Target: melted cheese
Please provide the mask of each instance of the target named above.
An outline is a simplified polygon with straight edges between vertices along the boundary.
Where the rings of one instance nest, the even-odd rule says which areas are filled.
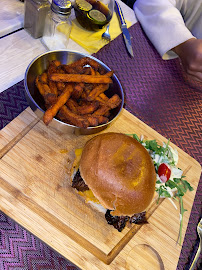
[[[86,203],[90,201],[94,202],[95,203],[99,203],[99,200],[94,196],[93,192],[89,189],[90,190],[87,190],[83,192],[79,191],[78,194],[84,197],[86,202]]]
[[[73,166],[74,172],[77,172],[78,168],[79,168],[79,164],[81,157],[83,149],[81,148],[77,149],[75,149],[75,158]]]

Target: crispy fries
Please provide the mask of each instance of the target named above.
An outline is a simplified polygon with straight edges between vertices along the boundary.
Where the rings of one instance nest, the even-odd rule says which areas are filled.
[[[79,115],[72,112],[65,106],[63,106],[60,111],[59,114],[62,120],[65,121],[67,120],[73,124],[73,125],[81,127],[86,128],[89,126],[89,123],[87,119]]]
[[[51,91],[51,93],[55,94],[57,97],[58,93],[58,90],[55,82],[54,82],[50,80],[49,81],[49,87]]]
[[[110,110],[118,106],[122,102],[119,96],[115,94],[110,98],[106,96],[105,92],[113,82],[111,78],[113,75],[113,71],[106,72],[100,64],[91,58],[85,57],[67,65],[61,64],[61,62],[56,60],[50,62],[48,68],[42,74],[37,76],[35,82],[38,89],[44,100],[46,109],[43,118],[44,123],[48,125],[55,116],[62,121],[82,128],[93,127],[107,123],[109,120],[110,114]]]
[[[97,84],[99,85],[95,86],[95,88],[91,91],[87,97],[88,102],[89,101],[92,101],[102,93],[108,89],[109,87],[109,85],[107,84]]]
[[[83,83],[77,83],[79,84],[75,84],[74,89],[72,95],[73,98],[77,100],[80,98],[84,89],[85,84]]]
[[[101,116],[102,114],[102,116],[107,114],[110,109],[113,109],[117,107],[121,102],[121,100],[117,94],[116,94],[112,96],[105,104],[100,106],[100,108],[93,113],[93,116],[97,115]]]
[[[63,67],[66,71],[66,73],[71,73],[72,70],[75,70],[77,74],[78,73],[82,74],[83,67],[89,65],[87,66],[91,66],[95,71],[99,71],[101,75],[102,74],[104,73],[104,69],[102,67],[99,63],[92,59],[87,57],[83,57],[71,64],[67,65],[63,65]]]
[[[51,93],[49,93],[43,96],[44,98],[45,104],[45,106],[48,110],[49,107],[57,102],[57,98],[55,94]]]
[[[43,84],[40,80],[40,78],[39,75],[36,79],[36,85],[41,95],[43,96],[49,93],[51,93],[51,91],[48,85],[44,83]]]
[[[87,114],[91,114],[98,109],[99,105],[100,105],[99,101],[95,101],[91,102],[87,102],[83,104],[82,105],[77,107],[77,110],[78,114],[83,115]]]
[[[46,72],[45,72],[43,73],[42,73],[39,79],[40,79],[41,83],[49,84],[48,83],[48,76]]]
[[[56,102],[52,106],[48,108],[44,114],[43,119],[44,123],[47,125],[52,121],[53,117],[57,114],[59,110],[67,101],[71,95],[71,94],[73,90],[73,85],[71,84],[67,84],[63,92],[62,93],[58,98]]]
[[[96,84],[105,83],[107,84],[112,83],[112,79],[110,77],[103,75],[95,75],[77,74],[62,74],[54,73],[50,75],[50,80],[58,82],[67,82],[84,83],[94,83]]]

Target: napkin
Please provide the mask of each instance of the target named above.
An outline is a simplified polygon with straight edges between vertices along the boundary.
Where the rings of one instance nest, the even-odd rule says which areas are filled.
[[[106,41],[102,39],[102,35],[104,31],[105,33],[106,27],[98,31],[89,31],[85,29],[81,26],[80,25],[76,19],[75,18],[72,22],[72,29],[70,34],[70,38],[73,40],[86,50],[91,54],[95,53],[101,49],[102,47],[106,45]],[[117,15],[114,13],[112,18],[110,22],[109,32],[111,36],[111,40],[115,39],[116,37],[122,33]],[[126,20],[127,27],[131,27],[131,22],[130,22]]]

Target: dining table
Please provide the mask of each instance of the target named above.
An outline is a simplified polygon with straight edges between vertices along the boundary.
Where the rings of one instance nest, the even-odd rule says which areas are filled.
[[[69,140],[68,134],[63,134],[47,129],[30,108],[25,95],[24,79],[26,70],[30,62],[39,55],[48,51],[42,43],[40,38],[34,39],[24,28],[24,2],[17,0],[1,0],[0,19],[0,148],[0,269],[47,269],[52,270],[75,269],[127,269],[145,270],[152,269],[169,270],[180,269],[189,269],[199,246],[199,237],[197,233],[197,225],[202,217],[201,207],[202,197],[201,157],[202,149],[201,145],[202,123],[202,83],[187,78],[178,58],[163,61],[147,37],[137,19],[133,10],[120,0],[117,0],[123,11],[124,16],[130,24],[128,28],[131,38],[134,58],[127,53],[122,33],[94,53],[90,52],[70,38],[67,50],[94,56],[113,70],[122,85],[124,93],[124,106],[123,111],[113,124],[103,132],[114,131],[129,133],[145,133],[146,138],[156,139],[162,142],[170,141],[172,146],[178,150],[179,156],[179,163],[185,173],[187,179],[193,187],[193,191],[188,191],[184,197],[184,211],[182,231],[182,243],[177,242],[180,223],[179,207],[175,209],[169,199],[161,199],[159,204],[152,204],[146,224],[133,226],[124,233],[115,232],[107,227],[101,229],[98,223],[95,228],[90,228],[95,235],[85,236],[85,228],[75,228],[70,226],[74,222],[72,217],[65,218],[65,209],[60,192],[64,192],[65,186],[60,186],[55,192],[53,199],[58,208],[61,204],[63,216],[61,217],[47,208],[54,203],[47,197],[33,196],[31,189],[40,188],[44,194],[52,195],[48,188],[31,182],[38,170],[44,170],[39,153],[37,160],[28,161],[23,155],[24,148],[31,149],[30,144],[34,145],[36,152],[40,150],[40,142],[33,142],[36,131],[40,134],[55,139],[55,145],[51,143],[52,148],[59,147],[58,139],[62,144]],[[61,162],[60,166],[66,164],[64,160],[66,153],[56,155]],[[82,221],[83,227],[88,226],[89,218],[84,216]],[[27,185],[24,190],[20,185],[20,177]],[[195,269],[201,269],[201,254]],[[73,9],[71,19],[75,18]],[[47,158],[53,160],[52,155]]]

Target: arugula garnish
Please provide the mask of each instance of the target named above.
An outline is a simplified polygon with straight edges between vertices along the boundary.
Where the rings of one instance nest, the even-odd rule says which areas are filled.
[[[183,220],[184,212],[188,211],[185,209],[184,210],[183,204],[183,200],[182,196],[179,196],[180,202],[180,227],[178,236],[177,243],[179,240],[179,245],[183,244],[182,243],[182,232]]]
[[[184,213],[188,210],[184,209],[183,202],[183,197],[188,190],[192,192],[193,188],[190,184],[190,183],[185,180],[185,176],[181,176],[181,178],[173,178],[173,180],[169,179],[167,182],[163,183],[157,178],[156,185],[156,191],[158,194],[158,198],[157,202],[158,204],[160,198],[163,197],[168,198],[172,198],[178,200],[180,205],[180,225],[178,237],[177,242],[179,241],[179,245],[181,245],[182,239],[182,235],[183,217]],[[159,145],[156,140],[145,140],[141,139],[135,134],[129,134],[127,135],[131,136],[143,145],[149,152],[154,162],[156,173],[158,172],[158,168],[160,164],[159,164],[154,161],[154,155],[158,155],[163,158],[161,159],[166,159],[169,164],[170,165],[176,168],[175,163],[172,152],[171,151],[169,147],[169,144],[170,140],[166,141],[168,142],[162,146]],[[171,195],[173,192],[173,196]],[[171,190],[171,192],[168,191]]]
[[[128,134],[128,136],[131,136],[139,142],[142,143],[141,139],[135,134]]]
[[[180,177],[182,178],[174,178],[172,182],[172,180],[168,180],[165,184],[165,186],[169,186],[171,189],[176,188],[177,190],[176,194],[174,196],[176,199],[177,197],[179,198],[180,208],[180,225],[178,237],[177,242],[179,241],[179,245],[181,245],[182,239],[182,234],[183,218],[184,214],[187,210],[184,208],[183,203],[183,197],[187,190],[192,191],[193,189],[193,188],[187,181],[183,179],[185,176]]]
[[[158,193],[158,197],[157,204],[159,201],[160,197],[166,197],[171,198],[171,197],[170,193],[169,193],[164,185],[159,186],[157,189],[156,187],[156,192]]]

